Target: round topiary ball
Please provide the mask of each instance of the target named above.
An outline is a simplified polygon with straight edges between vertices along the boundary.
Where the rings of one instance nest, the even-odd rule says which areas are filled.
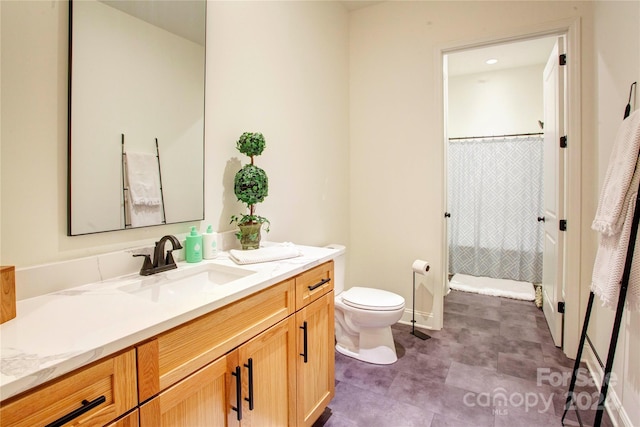
[[[238,199],[248,205],[253,205],[263,201],[268,194],[268,179],[264,170],[252,164],[248,164],[244,166],[236,173],[234,181],[234,192]]]
[[[262,133],[256,132],[244,132],[241,136],[237,142],[236,147],[240,152],[250,157],[260,155],[263,151],[265,147],[265,139]]]

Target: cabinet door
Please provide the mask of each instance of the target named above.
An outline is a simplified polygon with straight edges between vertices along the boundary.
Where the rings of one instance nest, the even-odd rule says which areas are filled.
[[[290,316],[262,333],[238,348],[238,359],[242,377],[242,425],[265,426],[275,426],[280,427],[295,424],[296,416],[296,338],[295,316]],[[231,391],[231,400],[235,403],[235,392]]]
[[[296,313],[296,321],[299,328],[298,339],[297,378],[297,426],[311,426],[318,418],[332,399],[335,393],[334,364],[335,360],[334,349],[334,292],[331,291]]]
[[[231,379],[227,369],[227,359],[225,355],[164,391],[149,401],[140,406],[140,427],[168,427],[217,426],[238,425],[228,414],[229,409],[228,398]],[[229,425],[226,420],[230,420]]]

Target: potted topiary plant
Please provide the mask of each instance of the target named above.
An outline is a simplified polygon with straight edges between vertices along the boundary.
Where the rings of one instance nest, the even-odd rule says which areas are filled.
[[[236,223],[239,229],[235,236],[241,241],[242,250],[259,248],[262,227],[266,224],[265,232],[269,232],[270,222],[265,218],[255,214],[255,205],[263,201],[268,194],[268,179],[264,170],[254,165],[254,156],[260,155],[265,147],[265,139],[262,133],[244,132],[236,143],[236,147],[241,153],[250,157],[251,162],[242,167],[235,175],[234,184],[234,192],[238,200],[246,204],[248,208],[247,214],[232,215],[230,223]]]

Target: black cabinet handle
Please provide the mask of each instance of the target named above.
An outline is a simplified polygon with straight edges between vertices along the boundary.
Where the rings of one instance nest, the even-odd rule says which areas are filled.
[[[248,383],[249,391],[248,389],[249,397],[244,399],[249,403],[249,410],[253,410],[254,408],[253,385],[253,363],[252,358],[248,358],[248,363],[243,365],[248,369]]]
[[[51,423],[45,426],[48,427],[60,427],[78,417],[94,408],[98,406],[106,401],[106,397],[104,395],[99,397],[92,401],[84,400],[82,402],[82,406],[79,408],[74,410],[66,415]]]
[[[308,346],[307,327],[307,323],[308,322],[304,321],[302,326],[299,328],[303,330],[303,353],[300,353],[300,356],[303,356],[304,363],[308,363]]]
[[[308,288],[311,292],[312,291],[321,286],[325,284],[331,280],[330,278],[326,278],[317,283],[313,285],[309,285]]]
[[[444,215],[445,218],[450,218],[451,216],[452,215],[448,212],[445,212]]]
[[[235,371],[230,374],[236,377],[236,407],[232,406],[231,405],[231,409],[237,412],[237,419],[239,422],[242,418],[242,402],[241,379],[241,370],[240,366],[236,366]]]
[[[545,217],[543,216],[541,217],[537,217],[537,221],[540,222],[545,222]]]

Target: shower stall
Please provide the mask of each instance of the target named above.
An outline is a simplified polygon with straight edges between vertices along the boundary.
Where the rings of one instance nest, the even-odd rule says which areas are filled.
[[[541,283],[543,255],[543,229],[539,217],[543,211],[543,137],[541,133],[520,134],[458,138],[449,138],[448,157],[448,203],[450,216],[448,221],[449,249],[449,275],[456,273],[537,283]]]

